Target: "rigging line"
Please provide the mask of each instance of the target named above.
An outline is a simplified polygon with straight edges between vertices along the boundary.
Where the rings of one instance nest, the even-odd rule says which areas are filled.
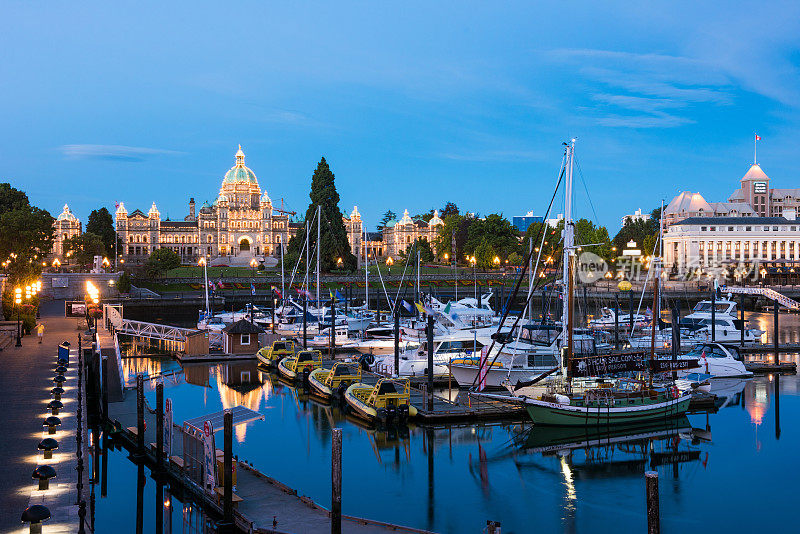
[[[290,282],[288,287],[291,289],[295,275],[296,274],[303,256],[302,252],[305,248],[306,241],[308,238],[308,232],[306,232],[300,250],[301,251],[299,255],[291,276],[290,278]],[[313,226],[314,221],[316,216],[316,212],[312,218],[311,225]]]
[[[407,256],[406,260],[404,263],[404,267],[403,271],[396,295],[395,304],[397,303],[399,298],[400,292],[403,287],[403,283],[405,279],[406,272],[409,262],[411,256],[411,252],[413,252],[416,245],[416,239],[412,245],[411,250]]]
[[[586,193],[587,199],[589,203],[591,208],[596,222],[599,224],[599,219],[592,201],[588,191],[588,188],[584,179],[580,165],[579,161],[574,157],[580,179]]]
[[[532,247],[526,256],[524,264],[509,300],[509,304],[506,308],[497,328],[497,333],[499,334],[509,314],[511,305],[518,294],[523,279],[524,279],[534,251]],[[557,183],[545,214],[545,219],[549,216],[558,191],[566,170],[566,149],[565,149]],[[506,343],[502,343],[489,366],[489,369],[495,362]],[[493,339],[487,351],[487,360],[497,340]],[[521,315],[518,315],[512,326],[512,331],[519,323]],[[469,389],[474,388],[480,373],[477,373]],[[539,228],[540,234],[545,232],[546,223]],[[541,257],[541,247],[537,259],[537,268]],[[537,288],[541,279],[535,279]],[[531,299],[534,293],[530,291]],[[539,234],[535,240],[539,241]]]

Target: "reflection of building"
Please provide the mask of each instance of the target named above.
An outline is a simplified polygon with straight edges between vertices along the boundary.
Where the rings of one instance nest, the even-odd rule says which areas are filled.
[[[405,253],[408,248],[416,239],[421,238],[425,239],[432,245],[439,229],[444,223],[436,210],[430,221],[426,222],[422,220],[413,220],[409,215],[408,210],[405,210],[403,216],[400,221],[389,221],[384,228],[382,233],[383,249],[384,255],[389,256],[397,256],[401,251]]]
[[[268,399],[271,394],[271,382],[262,382],[256,363],[249,362],[220,365],[217,369],[217,388],[219,392],[222,405],[224,409],[230,409],[236,406],[243,406],[257,412],[259,411],[263,393],[264,400]],[[247,425],[241,424],[234,427],[237,441],[241,443],[245,440]]]
[[[201,255],[215,256],[222,255],[273,255],[282,242],[287,242],[289,237],[289,225],[288,216],[280,210],[274,210],[270,197],[261,188],[253,171],[245,165],[245,156],[240,146],[235,158],[235,165],[225,174],[217,199],[211,204],[205,203],[196,211],[193,197],[189,202],[189,214],[181,220],[163,220],[154,202],[147,214],[137,209],[129,213],[121,202],[116,210],[116,223],[118,236],[123,244],[122,254],[129,261],[142,261],[157,248],[171,248],[187,262],[194,261]]]
[[[70,210],[67,204],[65,204],[62,212],[59,214],[54,223],[54,237],[52,249],[52,255],[55,257],[63,257],[64,251],[64,242],[66,239],[76,237],[80,235],[82,230],[81,223],[75,215]]]

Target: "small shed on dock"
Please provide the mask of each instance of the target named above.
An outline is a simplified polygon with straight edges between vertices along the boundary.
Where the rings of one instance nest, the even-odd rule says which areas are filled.
[[[258,336],[265,332],[262,328],[247,320],[242,319],[227,326],[222,330],[223,344],[223,352],[227,354],[254,354],[258,349]]]

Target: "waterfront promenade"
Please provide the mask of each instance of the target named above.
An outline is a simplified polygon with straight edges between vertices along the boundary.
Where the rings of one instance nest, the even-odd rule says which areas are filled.
[[[27,532],[27,526],[21,523],[20,516],[29,504],[45,504],[53,515],[45,524],[44,532],[78,532],[76,455],[77,361],[77,339],[76,320],[63,318],[63,301],[43,303],[40,320],[45,326],[44,342],[40,345],[35,335],[23,337],[22,347],[10,346],[0,353],[4,368],[0,376],[0,404],[2,408],[0,443],[5,475],[0,490],[0,532]],[[54,387],[53,380],[58,344],[67,340],[72,344],[69,367],[64,386],[64,410],[59,414],[62,424],[55,436],[48,436],[42,422],[50,413],[45,407],[51,399],[50,389]],[[32,479],[32,472],[40,464],[52,465],[56,471],[56,478],[51,481],[50,491],[39,491],[37,482]],[[44,460],[36,445],[46,436],[58,439],[59,447],[51,460]],[[85,456],[84,484],[88,484],[90,459]]]

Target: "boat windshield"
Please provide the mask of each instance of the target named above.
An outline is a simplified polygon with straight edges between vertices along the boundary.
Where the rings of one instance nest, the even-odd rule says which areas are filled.
[[[685,357],[701,359],[704,355],[707,358],[726,358],[728,355],[723,348],[717,345],[698,345],[685,355],[687,356]],[[738,352],[734,349],[729,349],[731,353],[734,357],[738,356]]]
[[[693,312],[699,312],[710,313],[712,309],[712,303],[709,301],[701,301],[693,308]],[[732,303],[726,302],[715,302],[715,308],[716,312],[727,312],[731,304]]]
[[[442,341],[437,349],[436,353],[447,353],[476,352],[481,350],[484,345],[480,341],[472,340],[467,340],[463,341]]]
[[[224,324],[222,318],[218,317],[212,317],[208,319],[207,324]]]
[[[287,343],[285,342],[275,342],[273,345],[273,350],[287,350],[288,348]]]
[[[514,339],[519,335],[520,340],[526,342],[536,345],[547,346],[551,345],[561,334],[561,327],[545,325],[524,325],[519,333],[516,328],[512,335]]]

